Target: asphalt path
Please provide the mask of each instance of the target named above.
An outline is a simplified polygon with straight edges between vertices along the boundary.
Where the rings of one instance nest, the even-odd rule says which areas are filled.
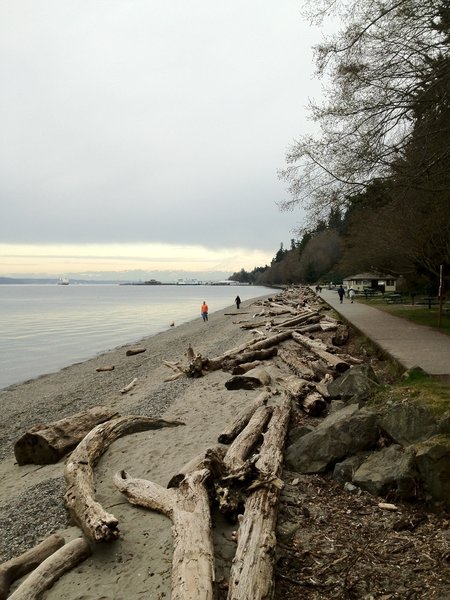
[[[355,301],[351,303],[349,299],[345,297],[341,305],[336,290],[322,289],[320,296],[345,319],[378,345],[407,369],[418,366],[431,375],[450,375],[450,336],[429,327],[416,324],[366,304]]]

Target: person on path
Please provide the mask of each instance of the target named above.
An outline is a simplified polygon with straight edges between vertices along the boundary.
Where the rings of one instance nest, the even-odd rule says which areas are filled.
[[[337,291],[339,296],[340,301],[341,305],[343,303],[343,299],[345,294],[345,291],[342,285],[340,285]]]
[[[236,306],[238,310],[240,308],[241,300],[239,296],[240,295],[238,295],[235,300]]]
[[[349,291],[349,296],[351,303],[353,303],[354,297],[355,296],[355,292],[353,288],[350,288]]]
[[[204,322],[207,321],[208,321],[208,306],[204,300],[203,303],[201,307],[201,315]]]

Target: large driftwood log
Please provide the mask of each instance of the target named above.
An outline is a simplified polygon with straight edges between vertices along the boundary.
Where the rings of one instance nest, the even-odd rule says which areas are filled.
[[[96,463],[113,441],[124,435],[165,427],[175,427],[184,423],[139,416],[125,416],[97,426],[83,439],[66,463],[64,472],[67,488],[64,500],[66,506],[74,520],[80,527],[88,538],[96,542],[112,541],[119,536],[118,521],[115,516],[108,512],[95,500],[94,467]]]
[[[256,368],[262,366],[262,361],[258,360],[254,360],[256,361],[239,364],[232,368],[231,373],[233,375],[241,375],[246,373],[251,370]]]
[[[236,419],[227,427],[222,431],[218,438],[218,442],[224,444],[230,444],[235,438],[245,427],[258,407],[266,405],[266,404],[271,395],[269,392],[265,391],[261,393],[237,415]]]
[[[330,353],[326,350],[324,350],[325,344],[315,340],[311,340],[303,335],[293,332],[292,334],[292,338],[303,346],[307,348],[322,359],[325,363],[340,373],[344,372],[350,368],[350,365],[342,357]]]
[[[267,360],[271,358],[277,354],[278,350],[279,349],[275,346],[269,348],[257,350],[251,350],[238,354],[232,356],[232,357],[224,359],[221,369],[225,370],[231,370],[239,365],[247,363],[254,361],[260,361]]]
[[[75,447],[94,426],[118,416],[117,412],[102,406],[98,406],[89,410],[75,414],[55,422],[47,424],[32,426],[15,444],[13,448],[18,465],[31,464],[48,464],[55,463]]]
[[[300,355],[298,345],[297,347],[298,351],[294,351],[293,349],[289,348],[280,348],[278,352],[278,357],[297,375],[302,378],[307,379],[314,379],[314,373],[312,369],[307,365]]]
[[[293,327],[298,325],[302,323],[309,322],[318,321],[319,317],[317,311],[312,311],[308,310],[293,318],[289,319],[277,324],[277,327]]]
[[[235,521],[239,507],[243,502],[244,496],[242,490],[243,485],[252,473],[252,465],[251,454],[258,442],[262,438],[264,430],[270,418],[273,411],[272,407],[260,406],[256,410],[243,430],[235,439],[225,455],[223,462],[225,473],[223,477],[214,483],[215,495],[219,510],[231,521]]]
[[[137,348],[132,348],[127,350],[126,352],[126,356],[133,356],[142,353],[146,352],[146,348],[140,347],[135,347]]]
[[[267,600],[273,596],[273,566],[275,557],[276,537],[275,532],[277,515],[281,473],[282,469],[284,444],[290,416],[291,402],[287,399],[280,405],[275,407],[260,453],[256,466],[260,474],[261,481],[258,487],[252,491],[246,502],[245,511],[240,524],[237,550],[232,564],[227,600]]]
[[[229,359],[229,358],[247,351],[256,351],[261,350],[275,346],[292,336],[292,332],[288,330],[271,336],[263,340],[256,341],[252,340],[226,352],[222,355],[211,359],[205,359],[205,366],[209,371],[221,369],[225,359]]]
[[[0,565],[0,600],[4,600],[7,598],[10,585],[15,581],[33,570],[56,551],[64,545],[64,539],[61,535],[53,534],[34,547],[19,556],[12,559]]]
[[[90,546],[84,538],[77,538],[68,543],[60,548],[53,554],[44,560],[26,579],[9,598],[9,600],[32,600],[41,598],[43,593],[47,590],[65,573],[87,558],[91,553]]]
[[[167,489],[146,480],[130,478],[124,470],[114,476],[114,482],[117,487],[128,499],[132,503],[162,513],[173,520],[173,538],[172,587],[171,600],[213,600],[214,566],[214,552],[213,548],[209,496],[205,483],[211,474],[207,468],[187,475],[180,483],[178,488]]]

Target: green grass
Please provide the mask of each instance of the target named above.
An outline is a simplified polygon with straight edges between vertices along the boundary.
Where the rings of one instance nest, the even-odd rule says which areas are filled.
[[[432,306],[430,309],[426,306],[422,306],[406,304],[387,304],[381,297],[377,297],[369,299],[358,297],[357,301],[372,306],[396,316],[403,318],[415,323],[431,327],[440,331],[450,336],[450,314],[443,312],[441,320],[441,326],[439,327],[439,323],[438,306]]]
[[[402,402],[406,400],[426,407],[430,409],[437,415],[443,415],[450,412],[450,386],[444,382],[427,374],[420,369],[413,369],[408,372],[407,378],[401,380],[394,384],[385,387],[377,393],[374,399],[374,404],[383,404],[389,401],[398,402]]]

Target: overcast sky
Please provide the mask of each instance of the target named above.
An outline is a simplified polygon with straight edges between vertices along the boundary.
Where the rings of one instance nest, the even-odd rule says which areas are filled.
[[[320,84],[313,79],[312,45],[321,40],[321,33],[300,19],[301,0],[230,0],[219,2],[203,0],[0,0],[0,233],[0,275],[21,272],[68,271],[79,258],[79,268],[133,268],[129,258],[142,268],[180,261],[177,267],[207,263],[205,268],[252,269],[273,257],[281,242],[288,246],[294,228],[302,223],[301,213],[281,213],[276,204],[287,197],[286,184],[278,179],[277,170],[284,166],[285,151],[298,135],[312,128],[306,108],[309,97],[320,95]]]

